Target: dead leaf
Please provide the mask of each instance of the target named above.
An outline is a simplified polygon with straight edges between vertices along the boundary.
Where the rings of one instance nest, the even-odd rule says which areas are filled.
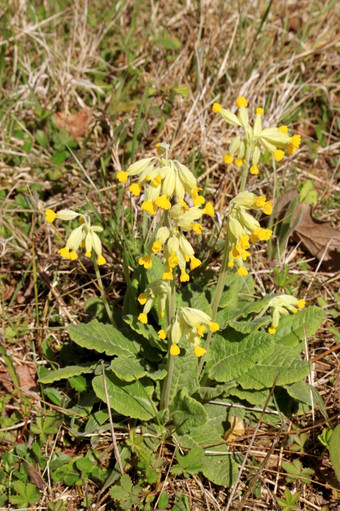
[[[30,463],[26,461],[27,465],[26,466],[28,474],[30,478],[30,481],[36,485],[39,490],[43,490],[45,488],[46,484],[42,477],[35,467]]]
[[[35,380],[36,374],[35,365],[32,363],[28,364],[20,365],[15,366],[15,370],[19,379],[20,386],[23,390],[27,390],[37,385]],[[0,368],[1,382],[7,391],[10,392],[12,391],[12,379],[8,371],[7,367]]]
[[[290,226],[294,225],[295,221],[299,218],[298,223],[294,231],[294,236],[303,246],[313,256],[320,260],[328,271],[335,272],[340,270],[340,254],[338,250],[340,247],[340,231],[333,228],[330,222],[323,222],[316,219],[312,216],[313,207],[309,204],[298,202],[292,215]],[[298,194],[295,190],[289,190],[280,198],[276,208],[277,215],[286,210],[288,206]]]
[[[91,117],[90,111],[88,109],[84,109],[74,114],[68,114],[60,112],[55,113],[54,116],[56,121],[56,125],[58,129],[66,129],[68,135],[73,135],[76,139],[84,136],[88,127]]]
[[[228,430],[223,435],[226,442],[227,443],[231,443],[235,441],[235,439],[239,436],[243,436],[245,432],[245,428],[243,420],[238,416],[230,416],[228,420],[229,420],[230,426]]]

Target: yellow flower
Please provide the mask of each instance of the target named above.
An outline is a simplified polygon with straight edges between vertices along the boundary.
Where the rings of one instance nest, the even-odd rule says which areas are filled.
[[[58,250],[58,254],[59,253],[61,257],[68,259],[70,259],[70,249],[68,247],[64,247],[64,248]]]
[[[245,161],[241,158],[237,158],[235,161],[235,165],[238,167],[241,167],[243,165],[243,161]]]
[[[303,299],[299,299],[296,304],[298,308],[303,309],[305,307],[306,303],[307,302]]]
[[[194,351],[194,355],[199,358],[200,357],[202,357],[207,351],[203,348],[201,346],[197,345],[196,347],[195,345]]]
[[[224,163],[228,165],[232,163],[234,158],[233,157],[233,156],[227,153],[225,155],[224,153],[223,159]]]
[[[256,108],[256,114],[261,116],[262,115],[264,114],[264,109],[260,107]]]
[[[141,187],[138,183],[134,183],[130,185],[129,190],[133,195],[138,196],[140,195],[141,191]]]
[[[202,264],[202,263],[198,258],[194,257],[192,257],[190,261],[190,269],[193,270]]]
[[[238,108],[243,107],[247,107],[248,105],[248,103],[245,97],[243,96],[241,96],[236,99],[236,104]]]
[[[147,314],[143,313],[140,313],[138,317],[138,319],[141,323],[145,324],[149,323],[148,322]]]
[[[249,275],[248,274],[248,272],[246,268],[242,266],[240,267],[239,267],[237,271],[238,275],[243,276]]]
[[[157,211],[157,207],[156,206],[151,200],[147,200],[143,202],[141,206],[141,209],[145,211],[151,215],[155,215]]]
[[[55,212],[54,211],[50,209],[46,209],[45,214],[45,220],[49,223],[53,223],[57,216]]]
[[[180,353],[180,349],[177,344],[173,343],[170,348],[170,355],[175,356],[179,355]]]
[[[276,161],[278,162],[282,160],[284,156],[284,151],[279,149],[278,149],[274,151],[273,156],[275,160]]]
[[[162,277],[163,280],[173,280],[173,274],[171,268],[167,268],[165,272],[163,272]]]
[[[163,329],[162,329],[158,331],[158,335],[161,340],[165,340],[167,336],[167,334],[165,330]]]
[[[121,183],[125,183],[127,181],[128,177],[128,173],[125,171],[119,171],[117,174],[117,178]]]
[[[100,267],[100,265],[104,265],[106,263],[106,259],[101,255],[98,255],[97,259],[97,263]]]
[[[267,215],[270,215],[272,213],[273,207],[273,202],[271,201],[266,201],[262,208],[263,213]]]
[[[86,251],[85,253],[85,257],[90,258],[91,258],[91,252],[90,251]]]
[[[156,198],[155,203],[156,206],[164,210],[168,210],[171,208],[171,204],[169,200],[165,194],[162,195]]]
[[[203,229],[202,225],[197,223],[193,223],[191,227],[191,228],[195,233],[200,235],[201,233],[202,235],[202,229]]]
[[[268,333],[272,335],[276,333],[276,328],[273,327],[269,327],[268,329]]]
[[[153,243],[152,247],[152,251],[155,253],[160,253],[162,249],[162,245],[161,241],[157,240]]]
[[[140,258],[138,262],[140,264],[138,265],[144,266],[145,269],[151,269],[152,267],[152,263],[151,256],[150,254],[145,256],[144,256]]]
[[[215,217],[213,216],[215,215],[214,208],[211,202],[207,202],[207,203],[203,210],[203,214],[205,214],[211,217]]]
[[[215,332],[219,330],[219,324],[215,322],[209,322],[209,324],[208,325],[211,332]]]
[[[188,274],[184,271],[182,271],[180,277],[180,281],[182,282],[186,282],[190,280],[190,278]]]
[[[141,293],[138,297],[137,299],[140,304],[143,305],[147,302],[148,298],[145,294]]]
[[[258,169],[257,165],[253,164],[250,168],[250,174],[255,175],[257,175],[259,173],[259,169]]]

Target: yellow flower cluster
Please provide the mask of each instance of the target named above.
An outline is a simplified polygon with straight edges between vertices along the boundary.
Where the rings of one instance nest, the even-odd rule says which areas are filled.
[[[218,323],[211,321],[211,317],[209,315],[198,309],[186,307],[180,307],[175,317],[174,321],[166,330],[162,329],[158,332],[160,339],[166,339],[169,333],[171,337],[170,355],[174,356],[179,355],[180,351],[178,344],[183,337],[185,337],[193,347],[195,356],[200,357],[204,355],[207,351],[201,346],[201,342],[208,327],[211,332],[215,332],[220,329]]]
[[[290,313],[288,312],[297,313],[298,309],[302,309],[305,307],[306,303],[304,299],[298,299],[290,295],[281,295],[273,298],[269,301],[261,313],[262,316],[267,309],[271,308],[272,318],[272,323],[268,330],[271,335],[275,334],[279,323],[280,315],[287,315]]]
[[[45,220],[49,223],[53,223],[55,219],[59,219],[69,221],[79,217],[81,225],[73,230],[67,239],[65,247],[61,248],[58,252],[63,258],[74,260],[78,258],[77,250],[80,248],[85,248],[85,256],[90,258],[93,250],[96,255],[98,265],[102,265],[106,263],[106,261],[102,254],[102,244],[97,232],[102,232],[103,228],[99,226],[92,226],[89,216],[78,213],[72,210],[62,210],[57,213],[50,209],[46,209],[45,214]]]
[[[265,196],[257,197],[255,194],[247,192],[241,192],[230,202],[230,212],[227,219],[227,232],[229,244],[229,254],[228,267],[233,268],[236,260],[238,268],[238,275],[243,276],[248,274],[247,269],[243,266],[243,262],[250,256],[249,248],[251,243],[255,243],[258,241],[268,241],[273,232],[269,229],[263,229],[255,218],[246,211],[249,209],[261,209],[264,214],[271,215],[273,206],[272,201],[267,201]]]
[[[238,108],[237,115],[228,110],[222,108],[220,104],[214,103],[212,110],[217,113],[230,124],[241,127],[243,131],[243,136],[237,135],[231,142],[228,153],[224,155],[224,162],[229,165],[234,161],[236,166],[241,167],[248,152],[252,164],[250,168],[250,173],[255,175],[259,173],[258,165],[262,149],[267,150],[271,153],[276,161],[281,161],[285,153],[292,154],[299,148],[301,141],[300,135],[289,136],[288,131],[288,127],[284,125],[279,127],[262,129],[262,116],[264,112],[263,108],[256,108],[256,116],[253,127],[249,123],[249,119],[247,107],[248,105],[247,100],[242,96],[235,101]]]
[[[189,276],[186,270],[186,264],[190,262],[190,270],[193,270],[201,264],[200,260],[194,256],[194,249],[184,235],[182,231],[186,232],[192,230],[197,234],[202,233],[202,225],[195,221],[200,219],[205,214],[214,217],[214,209],[211,203],[207,203],[203,209],[196,206],[190,208],[184,201],[180,201],[170,209],[169,214],[170,227],[160,227],[157,232],[153,243],[151,249],[148,254],[139,259],[139,264],[144,266],[147,270],[152,267],[152,254],[160,254],[163,250],[163,259],[166,265],[166,269],[162,276],[162,280],[173,280],[173,270],[178,266],[181,272],[180,278],[181,282],[189,281]]]
[[[169,159],[162,156],[163,151],[167,157],[168,149],[167,144],[158,144],[158,152],[160,156],[145,158],[134,163],[125,171],[118,171],[117,178],[121,183],[125,183],[129,177],[139,176],[138,182],[131,184],[129,190],[133,195],[138,196],[144,191],[144,200],[141,206],[142,210],[146,211],[149,215],[155,215],[158,208],[168,211],[171,207],[171,199],[175,194],[180,201],[182,201],[186,192],[192,197],[194,205],[199,206],[205,203],[205,198],[198,194],[202,189],[197,186],[197,180],[189,169],[178,161]],[[164,151],[159,149],[165,148]],[[147,185],[144,190],[142,188]]]
[[[151,309],[154,305],[157,300],[158,302],[158,317],[163,318],[165,314],[165,311],[170,292],[170,288],[169,283],[161,280],[157,280],[148,285],[144,292],[139,295],[138,300],[140,304],[144,306],[143,308],[143,312],[139,314],[138,319],[140,321],[144,324],[148,324],[148,319],[147,315]]]

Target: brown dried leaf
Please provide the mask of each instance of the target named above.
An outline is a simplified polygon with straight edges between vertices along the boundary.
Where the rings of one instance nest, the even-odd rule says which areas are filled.
[[[45,488],[46,484],[39,472],[36,469],[33,465],[27,462],[26,468],[31,482],[35,484],[39,490],[41,490]]]
[[[15,366],[15,370],[19,379],[20,386],[23,390],[27,390],[33,387],[36,387],[36,380],[35,382],[36,374],[35,366],[32,362],[31,364],[19,365]],[[12,392],[12,379],[8,371],[7,367],[0,367],[0,374],[1,382],[4,387],[8,392]]]
[[[58,129],[66,129],[68,135],[72,135],[76,138],[83,137],[85,134],[91,118],[91,115],[88,109],[84,109],[74,114],[68,114],[60,112],[55,113],[54,116],[56,121],[56,125]]]
[[[340,232],[333,228],[330,222],[322,222],[312,217],[312,206],[309,204],[298,202],[291,219],[292,226],[298,217],[299,221],[294,231],[294,235],[309,252],[313,256],[322,261],[327,270],[334,272],[340,270],[340,254],[338,250],[340,247]],[[286,209],[289,203],[296,197],[297,193],[293,190],[288,190],[280,199],[276,208],[277,214]]]
[[[227,443],[233,443],[238,436],[243,436],[245,432],[245,428],[243,420],[238,416],[230,416],[229,418],[230,426],[228,430],[224,433],[224,438],[226,442]]]

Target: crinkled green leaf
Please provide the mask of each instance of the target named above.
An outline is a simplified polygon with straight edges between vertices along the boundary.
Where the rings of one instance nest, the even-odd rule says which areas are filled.
[[[272,319],[268,316],[263,316],[261,317],[253,320],[243,321],[239,321],[232,319],[229,322],[229,326],[230,326],[236,330],[243,333],[250,333],[255,331],[263,327],[268,324],[271,320]]]
[[[179,431],[184,432],[189,431],[192,427],[196,427],[207,422],[208,415],[202,404],[190,396],[188,394],[187,389],[183,388],[174,401],[172,406],[170,408],[170,414],[173,421]]]
[[[153,384],[146,378],[131,383],[120,380],[112,372],[106,372],[106,378],[107,388],[109,397],[110,405],[114,410],[121,414],[132,418],[136,418],[142,420],[148,420],[156,415],[156,411],[152,403],[152,396],[154,389]],[[102,401],[106,402],[106,397],[105,393],[103,375],[94,378],[92,382],[93,387],[96,394]]]
[[[167,373],[166,369],[150,372],[143,366],[141,361],[137,359],[130,359],[118,357],[111,362],[110,369],[115,373],[118,378],[127,382],[131,382],[141,378],[147,376],[154,380],[159,380],[164,379]]]
[[[248,335],[238,342],[232,342],[224,337],[220,334],[215,335],[209,348],[207,355],[207,364],[206,368],[210,378],[220,382],[228,382],[241,375],[250,368],[254,366],[256,362],[263,359],[271,350],[274,342],[270,335],[265,332],[257,332]]]
[[[233,458],[233,453],[229,451],[224,447],[224,454],[218,454],[222,450],[220,446],[218,446],[211,449],[211,451],[215,451],[216,454],[206,454],[203,459],[203,469],[202,471],[205,477],[216,485],[227,487],[231,487],[235,482],[238,472],[238,467]]]
[[[186,388],[190,394],[190,392],[194,385],[195,380],[197,376],[198,364],[198,359],[194,356],[192,348],[186,341],[182,340],[180,343],[181,349],[181,354],[174,357],[174,366],[170,389],[170,403],[173,401],[182,388]]]
[[[277,375],[279,374],[277,385],[283,385],[293,383],[306,377],[310,371],[310,366],[309,362],[299,359],[295,347],[283,346],[279,347],[275,344],[266,358],[259,362],[238,378],[238,383],[245,389],[252,389],[271,388]]]
[[[305,335],[308,337],[314,334],[320,326],[324,317],[324,312],[322,308],[316,306],[312,306],[302,310],[295,314],[290,314],[286,316],[280,317],[280,321],[275,336],[275,341],[281,344],[292,346],[298,344],[301,339],[304,339]]]
[[[313,404],[312,403],[312,397],[311,390],[310,386],[303,381],[297,381],[297,382],[290,384],[284,385],[284,387],[287,391],[289,395],[293,398],[297,400],[308,404],[309,405]]]
[[[236,272],[232,274],[227,276],[227,278],[224,291],[223,291],[219,305],[220,308],[224,308],[230,306],[236,307],[238,299],[239,289],[241,284],[241,280]]]
[[[39,377],[39,382],[46,384],[50,383],[64,379],[68,379],[75,376],[78,376],[85,373],[90,372],[96,367],[97,363],[89,362],[84,363],[71,366],[67,366],[60,369],[54,370],[49,371],[48,373],[43,376]]]
[[[116,355],[129,358],[135,356],[140,350],[140,345],[136,342],[122,334],[122,332],[118,329],[109,324],[103,324],[95,319],[86,324],[82,323],[68,326],[68,332],[72,341],[85,348],[94,350],[100,353],[104,353],[109,356]],[[131,331],[131,337],[133,335]]]

